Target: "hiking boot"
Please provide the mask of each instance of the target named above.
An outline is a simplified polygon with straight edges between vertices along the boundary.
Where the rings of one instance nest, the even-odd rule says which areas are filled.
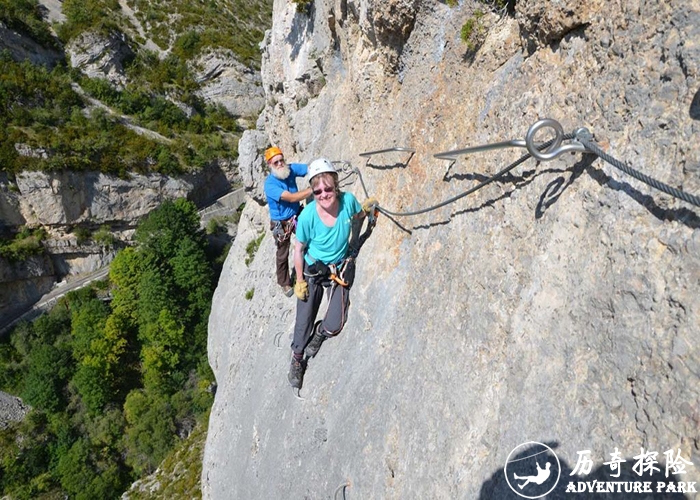
[[[305,370],[303,361],[300,361],[293,357],[292,357],[290,369],[288,376],[288,379],[293,388],[301,389]]]
[[[317,322],[314,328],[314,333],[310,341],[305,348],[304,352],[308,358],[313,358],[318,352],[322,344],[327,337],[321,333],[320,322]]]
[[[286,297],[292,297],[293,293],[294,295],[294,290],[290,285],[286,285],[282,287],[284,293]]]

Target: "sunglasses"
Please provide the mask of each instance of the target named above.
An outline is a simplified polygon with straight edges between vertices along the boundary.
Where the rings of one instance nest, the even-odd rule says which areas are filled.
[[[334,187],[324,187],[323,189],[319,189],[313,190],[313,194],[317,196],[321,194],[323,192],[328,193],[336,191]]]
[[[280,164],[284,164],[285,162],[285,160],[284,159],[280,159],[271,163],[276,166]]]

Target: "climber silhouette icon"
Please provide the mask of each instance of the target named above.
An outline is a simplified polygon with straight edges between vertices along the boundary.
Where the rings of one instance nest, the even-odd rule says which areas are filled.
[[[533,441],[520,444],[510,452],[503,469],[504,477],[511,491],[520,497],[531,499],[542,498],[552,493],[559,481],[561,474],[561,465],[557,456],[552,448],[546,444]]]
[[[513,474],[515,479],[523,479],[527,480],[522,484],[517,485],[521,489],[528,484],[532,482],[533,483],[540,485],[546,481],[549,477],[551,473],[550,469],[552,465],[547,461],[543,470],[538,463],[540,462],[536,462],[537,470],[537,475],[533,476],[518,476],[517,474]]]

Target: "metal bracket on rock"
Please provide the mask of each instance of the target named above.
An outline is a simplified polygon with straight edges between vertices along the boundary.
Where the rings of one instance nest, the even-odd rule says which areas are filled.
[[[474,153],[514,147],[526,148],[532,157],[540,161],[548,161],[568,152],[588,152],[582,143],[574,139],[571,143],[562,145],[562,141],[566,138],[561,124],[557,120],[546,118],[538,121],[529,128],[524,140],[515,139],[508,141],[487,144],[461,149],[443,152],[434,155],[434,158],[455,161],[457,156]],[[539,144],[535,142],[535,135],[543,128],[551,128],[554,132],[555,136],[551,144],[544,148]],[[587,128],[579,128],[573,133],[574,137],[589,140],[593,139]]]

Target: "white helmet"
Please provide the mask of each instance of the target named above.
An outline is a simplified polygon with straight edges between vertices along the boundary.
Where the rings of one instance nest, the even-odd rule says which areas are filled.
[[[329,160],[322,158],[315,160],[309,165],[308,170],[308,178],[310,183],[312,178],[321,173],[328,172],[333,173],[337,173],[335,169]]]

